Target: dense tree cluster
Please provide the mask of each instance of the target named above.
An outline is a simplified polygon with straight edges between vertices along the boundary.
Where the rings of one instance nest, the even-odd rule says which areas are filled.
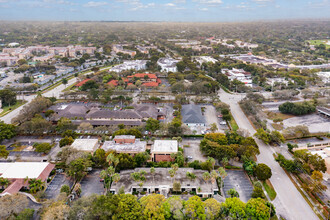
[[[284,142],[285,140],[285,139],[282,134],[278,131],[274,130],[270,132],[270,131],[259,128],[255,134],[254,136],[255,136],[259,139],[263,141],[264,143],[269,144],[279,144]]]
[[[288,114],[299,115],[303,115],[315,112],[316,110],[316,109],[315,105],[309,102],[296,103],[290,102],[285,102],[279,106],[279,110],[281,113]]]
[[[142,219],[193,219],[224,219],[228,218],[237,219],[262,219],[266,220],[275,215],[275,211],[272,204],[260,198],[252,198],[246,203],[242,202],[239,198],[228,198],[225,202],[221,203],[212,198],[206,199],[204,202],[200,197],[196,196],[190,197],[186,202],[177,196],[170,197],[166,199],[163,195],[155,194],[145,196],[138,200],[135,196],[128,194],[121,194],[113,195],[111,194],[106,196],[104,195],[99,196],[95,195],[79,199],[70,206],[61,201],[54,203],[43,209],[42,219],[53,219],[59,216],[65,219]]]
[[[0,142],[6,139],[10,139],[16,135],[16,126],[9,124],[3,123],[5,122],[0,121]]]
[[[205,155],[213,157],[221,161],[224,159],[228,160],[237,157],[241,159],[244,157],[247,158],[252,158],[259,154],[259,149],[253,138],[250,137],[246,138],[243,137],[234,132],[229,132],[225,134],[219,133],[212,133],[206,134],[200,144],[200,149]]]
[[[2,105],[4,106],[8,106],[13,105],[15,104],[17,100],[16,99],[16,92],[12,91],[8,89],[2,89],[4,90],[0,90],[0,100],[2,101]]]
[[[44,110],[50,106],[51,106],[52,102],[48,99],[41,96],[37,96],[36,98],[32,100],[29,104],[25,105],[21,111],[20,111],[19,115],[14,118],[13,118],[12,122],[15,123],[22,123],[31,119],[35,116],[35,114],[42,112]]]

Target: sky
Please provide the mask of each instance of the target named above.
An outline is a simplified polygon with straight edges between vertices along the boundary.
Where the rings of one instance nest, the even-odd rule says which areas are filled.
[[[247,21],[273,20],[284,19],[317,19],[330,18],[330,0],[0,0],[0,20],[35,20],[58,21],[165,21],[176,22],[224,22]]]

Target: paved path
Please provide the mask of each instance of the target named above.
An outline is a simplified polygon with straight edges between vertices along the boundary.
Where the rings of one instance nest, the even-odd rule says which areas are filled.
[[[259,163],[264,163],[268,165],[271,169],[273,174],[270,180],[275,189],[277,193],[277,196],[273,202],[276,208],[277,214],[282,215],[285,219],[296,220],[296,219],[303,220],[313,220],[318,218],[311,208],[296,188],[287,175],[284,171],[274,159],[273,154],[275,151],[271,146],[264,144],[261,140],[255,139],[258,145],[260,150],[260,154],[257,158]],[[221,89],[219,93],[220,100],[230,105],[231,112],[239,127],[245,129],[249,132],[251,136],[256,132],[243,112],[237,102],[245,95],[228,94]]]

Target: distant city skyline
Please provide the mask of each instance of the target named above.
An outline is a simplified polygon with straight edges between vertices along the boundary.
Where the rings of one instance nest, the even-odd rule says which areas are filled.
[[[289,19],[315,19],[330,18],[330,0],[91,0],[0,0],[0,20],[35,20],[58,21],[151,21],[214,22],[224,22],[247,21]]]

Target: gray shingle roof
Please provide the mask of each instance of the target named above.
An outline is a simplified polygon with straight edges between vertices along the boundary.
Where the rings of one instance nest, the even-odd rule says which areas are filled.
[[[182,105],[181,116],[182,114],[182,119],[183,123],[194,124],[205,124],[206,122],[204,117],[202,114],[201,107],[197,105],[190,104],[188,105]]]

